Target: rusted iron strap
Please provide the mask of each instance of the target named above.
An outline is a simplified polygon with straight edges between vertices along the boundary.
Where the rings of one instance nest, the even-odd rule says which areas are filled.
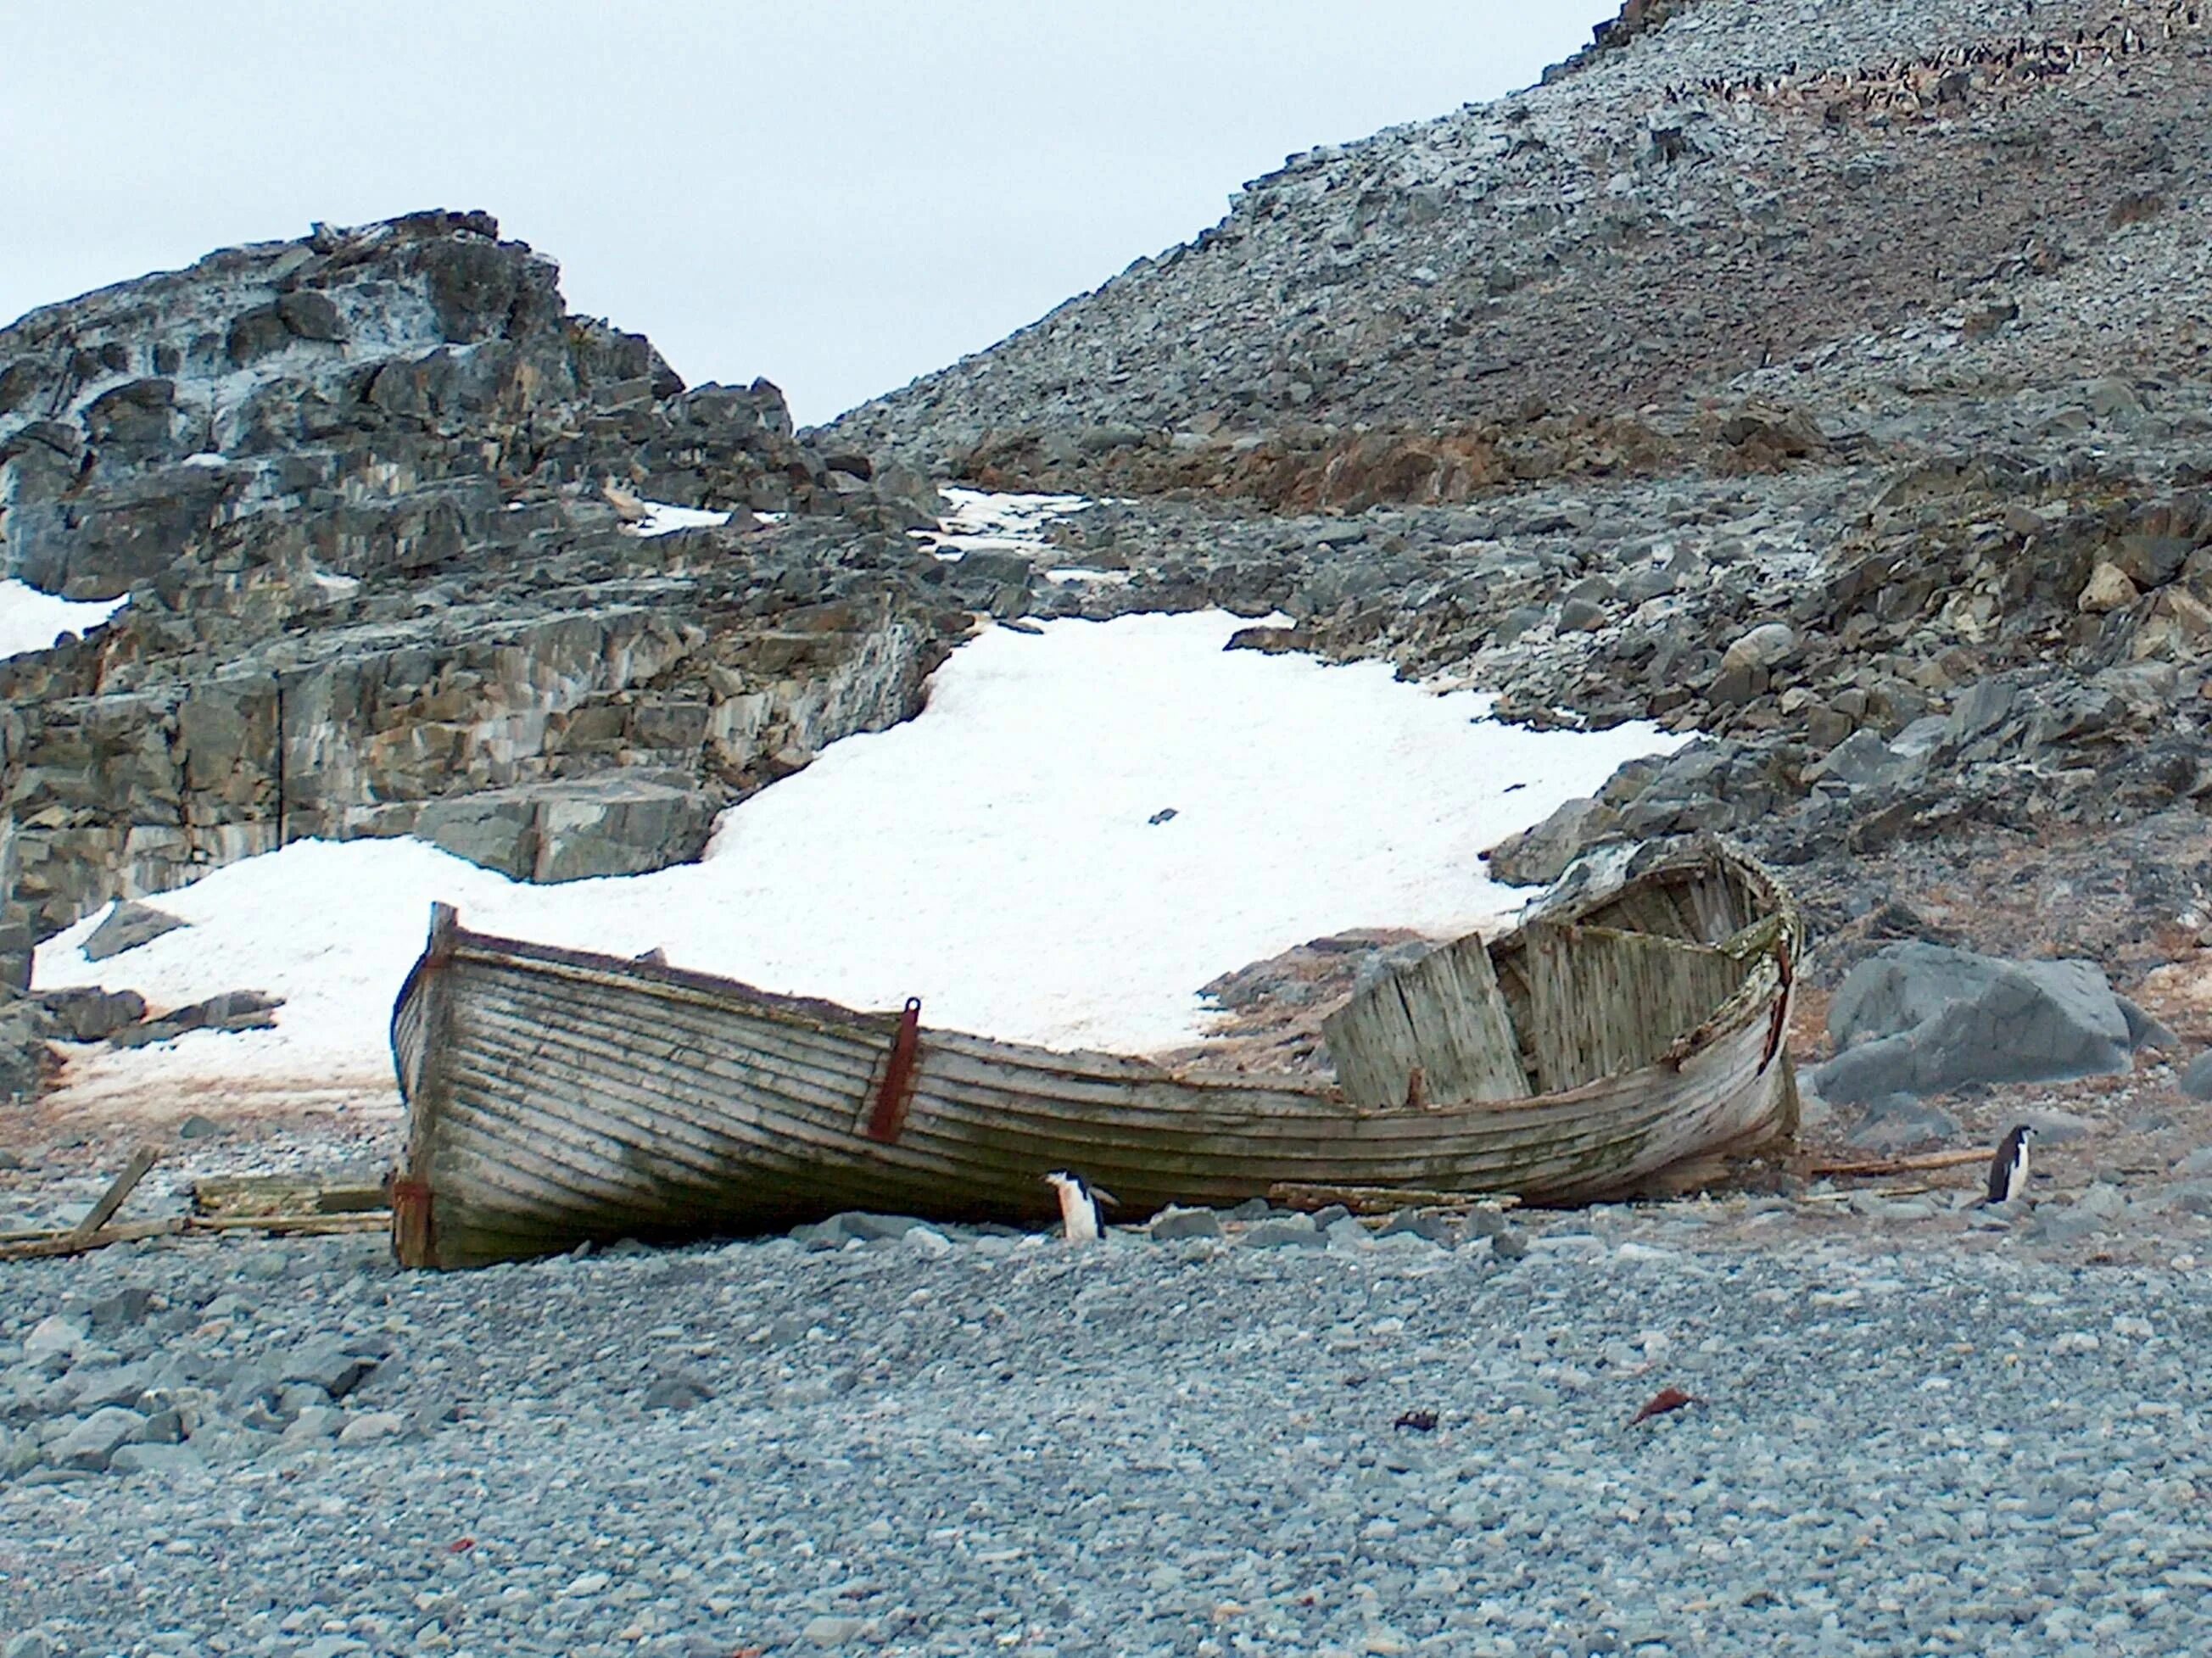
[[[911,1089],[918,1046],[921,1000],[911,997],[905,1004],[866,1131],[869,1138],[884,1145],[896,1143],[902,1128]]]
[[[434,1236],[432,1190],[428,1181],[408,1179],[395,1179],[392,1183],[392,1220],[394,1252],[402,1266],[410,1267],[431,1266]]]

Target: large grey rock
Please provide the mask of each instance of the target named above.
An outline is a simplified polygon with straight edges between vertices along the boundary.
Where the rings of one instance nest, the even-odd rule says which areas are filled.
[[[1594,798],[1577,798],[1564,803],[1538,824],[1495,844],[1484,855],[1492,879],[1512,885],[1543,885],[1556,881],[1574,860],[1590,847],[1613,836],[1621,821],[1618,812]]]
[[[82,950],[88,961],[100,962],[139,946],[189,924],[151,905],[135,901],[119,901],[85,941]]]
[[[720,806],[715,796],[683,783],[650,775],[617,774],[602,778],[551,781],[441,799],[427,804],[416,817],[413,832],[461,858],[522,880],[556,882],[644,872],[695,859],[704,846]]]
[[[47,1020],[43,1009],[32,1001],[10,999],[9,993],[0,992],[0,1104],[27,1101],[34,1096],[52,1065],[46,1043]]]
[[[2101,969],[2082,961],[2008,961],[1916,941],[1893,944],[1851,969],[1831,1006],[1828,1029],[1839,1053],[1814,1072],[1814,1086],[1830,1102],[1851,1102],[1900,1092],[1918,1096],[1975,1083],[2046,1080],[2125,1072],[2131,1066],[2129,1024]]]

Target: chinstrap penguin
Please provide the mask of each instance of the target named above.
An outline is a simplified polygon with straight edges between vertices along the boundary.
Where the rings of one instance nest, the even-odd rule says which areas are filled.
[[[1080,1176],[1064,1171],[1055,1171],[1042,1176],[1046,1182],[1054,1187],[1059,1199],[1066,1240],[1071,1243],[1095,1242],[1102,1236],[1097,1206],[1102,1202],[1112,1206],[1116,1201],[1109,1193],[1091,1187]]]
[[[1986,1204],[1994,1206],[2009,1203],[2025,1194],[2029,1174],[2028,1145],[2037,1131],[2030,1125],[2023,1124],[2014,1127],[1999,1143],[1989,1168]]]

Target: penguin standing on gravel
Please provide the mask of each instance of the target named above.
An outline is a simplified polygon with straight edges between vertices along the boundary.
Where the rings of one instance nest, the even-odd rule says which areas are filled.
[[[1998,1145],[1989,1168],[1986,1205],[1995,1206],[2010,1203],[2025,1193],[2029,1174],[2028,1145],[2037,1131],[2029,1124],[2014,1126]]]
[[[1054,1171],[1042,1178],[1054,1188],[1060,1202],[1065,1239],[1072,1244],[1097,1242],[1101,1236],[1097,1205],[1102,1201],[1112,1206],[1115,1201],[1109,1193],[1092,1189],[1081,1177],[1064,1171]]]

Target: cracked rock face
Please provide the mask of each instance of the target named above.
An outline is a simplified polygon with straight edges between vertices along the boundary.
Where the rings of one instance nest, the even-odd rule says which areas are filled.
[[[298,836],[417,833],[525,878],[557,879],[652,868],[695,855],[716,811],[845,734],[909,714],[942,645],[939,597],[899,587],[927,562],[902,531],[933,522],[934,489],[910,474],[799,441],[775,386],[686,387],[644,338],[566,312],[553,264],[479,214],[433,213],[240,249],[33,313],[0,333],[0,574],[72,598],[130,598],[88,639],[0,663],[0,946],[11,954],[111,896],[155,891]],[[648,536],[644,501],[726,514],[721,526]]]

